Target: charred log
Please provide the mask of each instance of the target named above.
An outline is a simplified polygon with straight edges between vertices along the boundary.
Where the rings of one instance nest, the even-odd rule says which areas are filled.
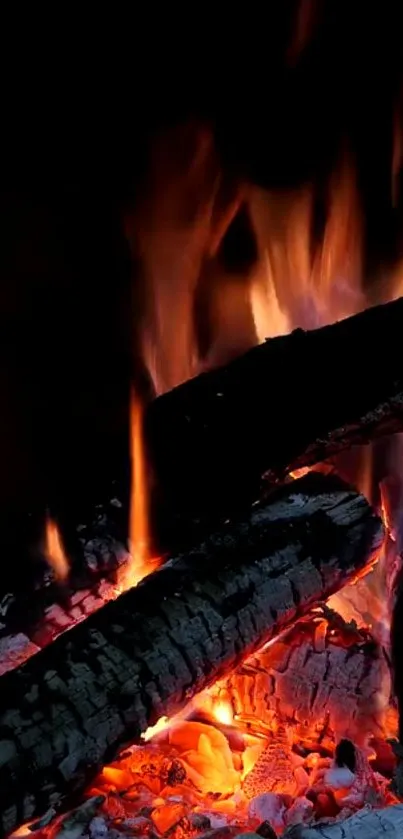
[[[362,444],[403,429],[403,375],[400,364],[403,299],[376,307],[332,325],[309,332],[298,330],[289,335],[269,340],[226,366],[203,374],[155,400],[149,407],[146,428],[150,451],[167,511],[164,538],[171,546],[176,540],[179,518],[183,534],[186,523],[207,522],[230,515],[242,505],[260,497],[263,476],[265,486],[272,485],[292,470],[317,463],[355,444]],[[375,375],[376,365],[382,370],[382,375]],[[376,341],[374,336],[382,334],[382,342]]]
[[[263,731],[271,731],[273,724],[293,727],[296,741],[311,751],[321,747],[332,753],[337,742],[346,737],[363,746],[371,736],[383,735],[383,717],[389,706],[391,687],[389,664],[383,648],[376,644],[367,632],[347,623],[337,614],[323,605],[307,620],[297,622],[292,629],[275,643],[253,655],[217,687],[218,694],[223,691],[231,703],[238,720],[243,720],[250,726],[261,726]],[[383,685],[383,696],[380,695],[379,685]]]
[[[225,673],[321,600],[352,579],[379,549],[382,539],[382,526],[364,498],[335,478],[311,475],[280,490],[271,503],[255,507],[247,519],[228,526],[185,555],[177,556],[148,578],[63,635],[16,670],[1,677],[0,712],[0,822],[2,835],[51,806],[60,805],[73,792],[81,792],[92,775],[127,743],[138,741],[142,732],[164,714],[172,714],[185,705],[186,701]]]
[[[77,548],[73,565],[68,581],[62,585],[55,579],[52,571],[41,554],[36,570],[35,583],[29,588],[25,585],[21,586],[18,591],[10,592],[0,599],[0,646],[7,647],[7,637],[16,633],[24,633],[33,641],[41,646],[65,629],[70,628],[77,620],[81,620],[113,596],[112,591],[119,576],[119,569],[128,558],[127,549],[114,537],[114,520],[109,514],[110,504],[104,514],[95,521],[90,521],[86,527],[82,526],[76,536]],[[0,655],[0,674],[9,668],[6,660]]]
[[[334,823],[308,826],[298,825],[287,830],[282,839],[360,839],[364,837],[368,839],[400,839],[403,831],[403,805],[394,805],[381,810],[363,810],[347,819]]]

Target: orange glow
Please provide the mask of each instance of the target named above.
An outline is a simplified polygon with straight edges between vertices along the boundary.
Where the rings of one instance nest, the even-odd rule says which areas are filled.
[[[282,813],[311,788],[313,793],[323,784],[324,775],[331,766],[335,744],[341,736],[349,736],[361,751],[374,731],[395,734],[396,714],[391,712],[386,682],[384,686],[384,702],[381,708],[369,689],[368,696],[357,696],[357,706],[349,697],[349,687],[345,681],[350,654],[357,656],[354,644],[365,645],[365,638],[355,626],[341,624],[337,618],[324,618],[323,612],[299,623],[276,643],[254,654],[241,666],[193,700],[180,718],[161,718],[144,736],[146,743],[126,751],[113,765],[103,768],[90,793],[107,795],[103,813],[112,820],[137,817],[140,810],[149,811],[149,818],[161,834],[168,832],[179,839],[193,836],[192,819],[198,816],[225,820],[225,824],[236,824],[239,833],[256,828],[249,809],[256,795],[272,792],[278,795]],[[388,780],[376,775],[362,752],[360,774],[369,788],[375,787],[386,804]],[[327,665],[335,668],[325,691],[312,706],[312,686],[307,675],[320,680],[324,649],[329,656]],[[349,788],[333,796],[337,814],[343,807]],[[311,670],[306,651],[318,657]],[[323,815],[319,798],[314,812],[317,818]],[[195,713],[203,716],[203,722],[185,715]],[[380,759],[377,750],[371,745],[371,757]],[[270,691],[274,678],[276,682],[276,692]],[[374,665],[368,657],[369,674]],[[307,702],[303,698],[304,684],[307,691]],[[116,807],[116,793],[119,797],[119,808]]]
[[[234,719],[233,710],[229,701],[219,700],[213,705],[213,713],[214,717],[217,721],[223,725],[231,725]]]
[[[54,572],[56,578],[60,581],[65,581],[69,574],[69,563],[65,553],[57,524],[49,517],[47,517],[45,529],[45,555],[48,562]]]
[[[146,576],[157,568],[160,560],[150,556],[149,506],[149,493],[146,456],[143,438],[143,407],[138,396],[132,392],[130,407],[130,447],[131,469],[131,492],[129,534],[130,558],[124,568],[119,582],[122,589],[127,589],[135,586]]]
[[[373,449],[371,445],[362,447],[360,453],[360,471],[357,482],[357,489],[363,494],[371,504],[372,498],[373,458]]]
[[[368,306],[362,283],[362,221],[353,160],[344,153],[320,197],[312,185],[280,194],[240,185],[228,195],[210,134],[199,126],[190,127],[180,148],[181,130],[171,129],[151,152],[150,191],[137,219],[126,221],[126,232],[141,260],[144,286],[143,317],[138,343],[156,393],[162,393],[224,358],[228,350],[233,355],[246,349],[251,329],[253,342],[290,332],[294,328],[312,329],[354,314]],[[103,812],[120,822],[150,811],[144,834],[155,831],[179,839],[195,836],[190,814],[235,818],[238,829],[248,828],[248,798],[260,792],[275,792],[284,799],[304,796],[308,788],[318,789],[333,757],[337,738],[349,736],[357,743],[376,732],[380,739],[397,733],[396,712],[390,707],[391,681],[387,660],[379,656],[379,664],[365,658],[371,690],[357,697],[349,688],[349,664],[367,656],[363,647],[355,651],[369,627],[380,646],[388,641],[390,609],[386,604],[385,565],[378,555],[353,582],[326,603],[350,624],[345,634],[324,615],[324,608],[265,646],[233,672],[194,699],[181,714],[173,718],[162,717],[142,734],[142,745],[130,749],[98,775],[94,789],[107,797]],[[120,582],[122,590],[136,585],[159,564],[151,557],[149,476],[143,435],[144,407],[137,394],[132,394],[130,424],[132,483],[129,535],[131,558]],[[256,242],[256,260],[236,280],[220,260],[221,245],[233,220],[246,204]],[[213,338],[201,363],[195,332],[195,301],[205,278]],[[290,61],[297,61],[316,22],[302,1]],[[374,454],[369,446],[361,451],[360,467],[354,478],[358,489],[371,501]],[[335,661],[335,689],[321,692],[321,667]],[[390,281],[388,297],[403,294],[403,262]],[[318,669],[311,684],[304,669],[316,655]],[[392,515],[383,496],[383,517],[388,531],[392,526]],[[396,139],[393,178],[395,183],[402,150]],[[293,470],[290,477],[297,478],[309,471],[311,467]],[[318,795],[314,817],[322,817]],[[334,464],[318,464],[316,468],[334,470]],[[346,790],[338,793],[341,810]]]
[[[225,227],[222,223],[222,215],[226,215],[228,225],[232,216],[227,206],[218,219],[214,211],[218,201],[221,174],[211,132],[202,125],[191,123],[170,128],[161,134],[150,151],[149,170],[149,187],[146,199],[135,217],[125,218],[126,234],[132,248],[141,259],[143,318],[139,336],[143,357],[157,394],[161,394],[197,373],[193,310],[195,293],[204,260],[208,253],[218,247],[220,236],[224,235]]]
[[[302,467],[299,469],[294,470],[289,473],[291,477],[295,480],[299,479],[307,474],[311,471],[311,467]]]
[[[312,328],[338,320],[366,308],[366,301],[361,287],[362,249],[362,221],[353,163],[345,154],[329,181],[325,205],[325,219],[323,231],[313,248],[312,233],[315,209],[315,194],[311,187],[279,195],[252,188],[249,194],[250,207],[258,243],[260,258],[259,265],[251,285],[251,304],[259,340],[288,332],[297,327]]]
[[[162,716],[157,722],[154,726],[149,726],[146,730],[142,735],[142,739],[146,742],[152,739],[156,735],[166,730],[169,726],[171,724],[167,716]]]

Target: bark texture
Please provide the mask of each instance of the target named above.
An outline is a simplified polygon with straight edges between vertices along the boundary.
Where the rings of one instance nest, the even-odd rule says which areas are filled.
[[[403,429],[403,370],[401,364],[401,333],[403,325],[403,299],[376,307],[332,325],[308,332],[298,330],[287,336],[271,339],[226,366],[203,374],[155,400],[150,406],[146,420],[146,430],[150,451],[167,511],[164,534],[167,544],[173,545],[178,531],[184,534],[187,522],[200,523],[231,514],[243,504],[260,496],[263,474],[267,484],[275,483],[292,470],[317,463],[355,444],[362,444]]]
[[[171,559],[163,568],[67,632],[20,667],[1,678],[0,705],[0,822],[2,835],[54,805],[59,806],[71,793],[82,792],[92,775],[125,745],[135,740],[162,715],[175,713],[192,697],[310,609],[313,603],[326,597],[353,578],[381,546],[383,527],[364,498],[333,477],[310,475],[283,488],[269,504],[253,508],[248,519],[228,526],[187,554]]]
[[[310,827],[298,825],[287,830],[282,839],[381,839],[400,839],[403,834],[403,805],[394,805],[381,810],[363,810],[343,821],[332,824],[325,824]]]
[[[223,691],[230,700],[237,718],[247,721],[253,726],[273,728],[273,722],[293,727],[297,741],[313,751],[320,744],[332,749],[341,738],[348,738],[359,745],[365,744],[371,735],[383,736],[382,719],[389,706],[391,684],[389,663],[382,647],[378,646],[368,634],[345,622],[339,615],[324,607],[308,620],[298,622],[274,644],[256,653],[228,676],[217,688],[218,692]]]

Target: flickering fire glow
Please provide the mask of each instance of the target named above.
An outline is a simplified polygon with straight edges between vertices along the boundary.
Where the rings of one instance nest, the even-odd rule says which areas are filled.
[[[357,696],[357,712],[346,681],[346,670],[359,667],[360,644],[364,655],[368,655],[367,676],[372,672],[378,678],[376,661],[365,647],[366,631],[345,623],[329,611],[329,620],[319,612],[297,626],[281,640],[248,659],[243,666],[192,700],[186,712],[170,720],[163,718],[144,736],[146,744],[133,747],[100,774],[88,792],[90,796],[104,794],[105,800],[99,811],[106,825],[125,824],[128,819],[141,819],[141,830],[179,839],[200,835],[211,827],[223,827],[238,832],[255,830],[268,817],[279,835],[297,819],[344,818],[371,801],[371,807],[397,802],[387,785],[394,766],[392,752],[379,744],[382,731],[395,732],[387,694],[381,707],[364,679],[361,690],[368,690],[368,698]],[[349,747],[355,752],[356,768],[348,771],[335,761],[336,734],[334,725],[346,728],[356,742]],[[319,691],[313,702],[311,717],[301,716],[298,710],[309,706],[309,678],[321,678],[318,668],[326,649],[328,678],[322,698]],[[311,668],[306,662],[308,649],[317,660]],[[299,670],[293,671],[292,655]],[[276,677],[279,681],[269,697]],[[378,739],[370,740],[371,730]],[[251,709],[255,700],[257,705],[253,714]]]
[[[122,591],[135,586],[146,576],[158,567],[159,559],[151,556],[150,522],[149,515],[149,495],[147,463],[143,434],[143,407],[140,399],[133,391],[131,395],[130,420],[130,449],[131,471],[131,491],[129,533],[129,543],[130,553],[127,564],[123,567],[119,581],[119,586]]]
[[[87,795],[104,797],[97,814],[103,819],[99,832],[89,829],[90,836],[107,836],[108,828],[136,835],[191,839],[215,827],[230,827],[235,833],[254,829],[269,819],[279,834],[296,820],[339,818],[363,806],[382,806],[396,801],[388,786],[395,762],[385,738],[396,735],[396,711],[391,702],[391,682],[387,654],[390,612],[390,557],[385,553],[369,575],[337,594],[286,635],[276,639],[191,702],[183,713],[173,718],[163,717],[143,732],[141,744],[130,748],[98,775]],[[347,152],[343,153],[319,200],[312,185],[280,195],[239,184],[228,197],[210,131],[192,125],[185,133],[167,132],[151,154],[150,190],[140,216],[127,221],[127,236],[140,256],[145,288],[143,327],[139,342],[156,394],[162,393],[207,367],[225,360],[232,340],[242,333],[241,349],[298,327],[314,328],[343,318],[366,307],[362,273],[362,222],[354,162]],[[149,508],[149,476],[143,436],[143,406],[138,394],[131,394],[130,445],[132,476],[129,539],[131,556],[119,581],[119,591],[136,585],[159,564],[152,557]],[[218,256],[227,232],[241,208],[248,210],[258,255],[241,277],[226,276]],[[208,308],[214,328],[202,360],[194,323],[195,299],[203,283],[215,298]],[[46,556],[60,580],[67,576],[68,565],[56,524],[49,519],[46,528]],[[362,453],[357,486],[372,501],[373,452],[369,446]],[[314,22],[301,3],[302,14],[289,60],[296,62]],[[380,506],[395,559],[398,540],[393,513],[384,492]],[[337,759],[337,742],[348,735],[356,764],[352,770]],[[391,187],[395,198],[402,155],[401,133],[396,132]],[[383,300],[403,293],[403,266],[393,274]],[[36,831],[37,839],[54,839],[55,823]],[[26,827],[14,835],[28,836]]]
[[[370,574],[331,598],[326,608],[339,612],[331,626],[325,613],[312,616],[311,623],[272,643],[253,660],[246,662],[243,677],[233,674],[193,700],[178,718],[163,717],[142,734],[143,744],[132,748],[111,766],[104,769],[89,793],[107,795],[102,811],[109,824],[114,821],[117,798],[119,818],[138,817],[144,806],[149,814],[140,830],[180,838],[196,834],[195,817],[208,819],[208,825],[224,824],[251,831],[265,818],[256,803],[258,794],[272,796],[273,822],[279,834],[297,817],[337,817],[362,806],[370,799],[380,806],[395,800],[387,787],[394,760],[383,739],[395,733],[396,717],[390,704],[391,687],[389,666],[381,656],[373,661],[366,645],[370,629],[381,651],[389,628],[385,597],[387,586],[386,558],[382,557]],[[296,327],[313,328],[352,314],[368,305],[361,284],[361,220],[353,164],[346,154],[329,182],[320,245],[311,245],[316,208],[314,191],[309,187],[281,198],[251,188],[241,197],[248,205],[258,246],[258,261],[246,279],[255,333],[253,342],[287,332]],[[130,537],[133,559],[125,585],[135,585],[150,569],[147,469],[142,438],[142,405],[133,398],[131,417],[133,484]],[[179,383],[184,377],[197,371],[188,317],[185,332],[188,357],[177,364],[178,342],[166,341],[162,349],[168,379],[156,373],[164,368],[155,357],[156,343],[147,361],[157,392]],[[337,739],[347,734],[356,742],[357,769],[343,789],[331,780],[340,767],[334,762]],[[357,672],[361,655],[369,655],[365,673],[373,679],[367,696],[351,696],[343,679],[351,664]],[[213,184],[204,208],[206,215],[195,213],[194,241],[191,227],[186,226],[186,249],[200,255],[201,223],[214,217]],[[372,501],[373,452],[370,446],[362,451],[356,481],[359,488]],[[215,258],[222,239],[240,205],[239,195],[222,215],[210,248],[209,258]],[[169,295],[169,314],[159,278],[153,285],[158,323],[175,322],[171,309],[178,302]],[[194,258],[183,264],[182,282],[187,289],[187,307],[195,291]],[[326,686],[308,684],[324,666],[333,688],[332,699],[325,699]],[[199,178],[208,157],[199,156],[192,173]],[[312,654],[318,670],[304,672]],[[292,671],[292,656],[300,669]],[[384,743],[379,753],[374,741]],[[167,367],[166,354],[174,353]]]
[[[57,580],[61,581],[65,581],[69,574],[69,563],[64,549],[60,532],[55,521],[48,516],[46,520],[45,531],[45,556],[54,573]]]

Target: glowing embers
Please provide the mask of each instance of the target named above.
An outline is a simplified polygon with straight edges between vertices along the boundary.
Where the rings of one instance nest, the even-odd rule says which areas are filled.
[[[395,760],[385,738],[394,734],[387,683],[389,670],[386,658],[366,630],[348,623],[324,605],[282,637],[253,656],[226,678],[195,698],[180,717],[161,720],[146,733],[144,745],[130,749],[99,775],[88,794],[106,796],[98,812],[104,826],[143,834],[179,838],[199,836],[211,828],[225,829],[227,837],[244,830],[255,830],[262,821],[269,820],[279,835],[296,821],[308,822],[324,818],[343,819],[363,807],[382,807],[396,801],[388,788]],[[379,685],[383,683],[384,691],[380,700]]]
[[[105,766],[88,791],[88,799],[69,815],[44,820],[34,832],[34,839],[56,839],[63,824],[93,838],[116,839],[116,832],[135,836],[174,839],[194,839],[216,828],[228,839],[243,831],[255,831],[261,823],[268,820],[279,836],[295,822],[310,823],[325,818],[341,821],[362,808],[380,808],[397,801],[388,788],[395,761],[386,737],[394,736],[396,720],[391,710],[389,671],[385,656],[366,630],[348,623],[326,606],[321,606],[277,640],[250,657],[246,662],[202,694],[197,695],[181,714],[169,720],[165,716],[143,734],[145,742],[122,753],[111,765]],[[379,687],[383,682],[384,691],[380,700]]]

